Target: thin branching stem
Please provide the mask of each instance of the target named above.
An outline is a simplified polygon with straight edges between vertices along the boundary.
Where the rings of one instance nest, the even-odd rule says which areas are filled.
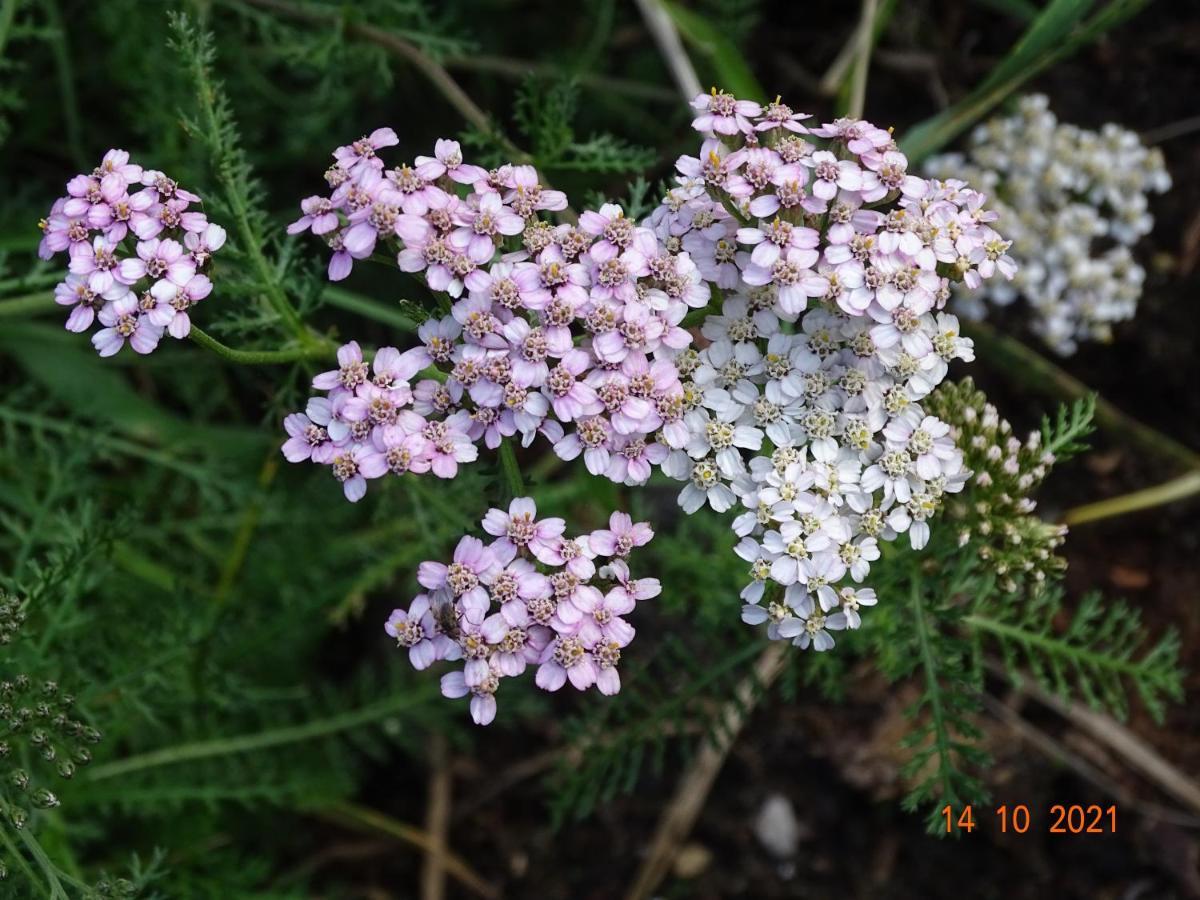
[[[1067,511],[1062,518],[1063,523],[1072,527],[1091,522],[1107,519],[1180,501],[1200,493],[1200,471],[1191,471],[1165,483],[1104,500],[1078,506]]]
[[[444,61],[448,69],[489,73],[518,79],[522,79],[531,74],[542,74],[566,77],[571,74],[566,68],[553,63],[488,55],[455,56]],[[619,94],[635,99],[669,103],[677,103],[678,95],[675,91],[661,85],[617,77],[587,73],[580,73],[575,76],[581,86],[603,94]]]
[[[958,798],[953,782],[954,761],[951,757],[951,741],[946,712],[943,706],[943,693],[939,678],[937,659],[933,651],[931,633],[922,595],[922,578],[914,571],[910,593],[913,627],[916,634],[921,667],[925,675],[927,704],[933,727],[934,749],[938,757],[938,769],[942,792],[941,798],[948,803],[954,803]]]
[[[416,691],[393,695],[359,709],[322,719],[311,720],[299,725],[274,728],[251,734],[195,742],[163,748],[90,768],[86,774],[86,781],[93,782],[124,776],[148,769],[169,765],[263,750],[323,738],[372,723],[424,702],[426,697]]]
[[[338,824],[351,826],[357,830],[387,835],[429,853],[435,844],[428,832],[396,820],[379,811],[347,802],[340,802],[317,814],[321,817]],[[500,891],[481,877],[460,857],[449,850],[441,848],[442,860],[447,873],[476,894],[487,899],[500,897]]]
[[[326,340],[314,345],[273,350],[240,350],[228,347],[199,328],[193,325],[188,336],[197,344],[232,362],[243,365],[271,365],[284,364],[307,360],[328,359],[336,353],[336,345]]]
[[[30,884],[36,884],[39,880],[35,872],[17,846],[10,837],[7,823],[0,823],[0,842],[7,852],[7,858],[15,862],[25,875]],[[4,807],[0,812],[7,818],[10,810]]]
[[[336,286],[327,286],[322,295],[323,300],[329,305],[393,327],[404,332],[415,332],[419,324],[412,321],[399,310],[353,292]]]
[[[526,490],[523,477],[511,441],[506,440],[501,442],[498,451],[499,460],[507,491],[512,498],[525,496]]]
[[[339,11],[321,9],[283,0],[241,0],[241,4],[265,9],[296,20],[327,27],[338,25],[346,34],[380,46],[414,66],[459,113],[466,121],[480,131],[493,137],[517,162],[530,162],[530,157],[497,129],[491,118],[462,88],[446,68],[415,45],[401,37],[383,29],[359,22],[346,20]]]
[[[222,122],[223,111],[219,109],[221,84],[213,82],[208,59],[201,55],[203,49],[197,49],[192,65],[202,129],[212,139],[216,173],[223,189],[240,245],[269,303],[291,332],[303,343],[310,346],[317,344],[318,340],[306,326],[284,290],[277,271],[273,269],[262,250],[262,239],[251,222],[250,200],[234,161],[238,152],[236,145],[229,145],[228,124]]]

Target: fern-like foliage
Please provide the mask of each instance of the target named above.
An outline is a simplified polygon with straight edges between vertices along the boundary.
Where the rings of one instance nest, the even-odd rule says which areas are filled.
[[[907,598],[898,593],[896,606],[879,623],[875,642],[885,644],[879,662],[886,675],[893,680],[911,678],[920,689],[920,697],[905,710],[913,725],[902,744],[912,754],[900,772],[910,786],[903,805],[909,811],[926,810],[928,831],[937,834],[941,807],[981,801],[987,794],[979,775],[989,759],[977,744],[981,734],[975,719],[980,709],[981,675],[970,642],[963,637],[961,626],[964,613],[954,590],[947,591],[942,580],[925,579],[914,564],[907,585]],[[968,574],[964,566],[954,571],[955,583],[961,587]]]
[[[1084,452],[1089,446],[1082,440],[1095,430],[1094,419],[1096,400],[1096,394],[1090,394],[1068,405],[1061,404],[1053,421],[1048,415],[1043,417],[1041,428],[1043,451],[1052,454],[1059,460],[1065,460]]]
[[[183,127],[190,138],[206,149],[220,189],[219,206],[233,227],[237,250],[268,304],[290,335],[305,338],[309,332],[285,291],[281,269],[269,261],[266,254],[268,224],[264,211],[264,192],[243,149],[236,119],[224,85],[212,74],[217,54],[211,33],[194,26],[186,14],[172,13],[169,17],[172,47],[177,51],[195,91],[195,112],[182,118]]]
[[[1132,687],[1155,719],[1161,721],[1167,700],[1182,700],[1183,690],[1178,658],[1180,646],[1178,633],[1172,627],[1155,640],[1146,629],[1139,611],[1122,602],[1106,603],[1099,592],[1086,593],[1064,629],[1055,626],[1064,616],[1063,591],[1057,586],[1046,586],[1021,603],[995,604],[982,599],[965,619],[966,626],[993,642],[1001,650],[1005,669],[1018,685],[1026,671],[1043,689],[1067,700],[1080,698],[1097,710],[1109,711],[1123,718],[1128,714],[1128,696]]]
[[[652,775],[661,775],[673,746],[686,757],[698,741],[719,739],[727,725],[725,713],[731,703],[743,708],[736,689],[751,673],[752,661],[763,650],[760,641],[750,641],[734,651],[726,651],[716,663],[676,638],[668,638],[645,665],[631,666],[624,679],[627,686],[620,703],[600,705],[567,721],[562,759],[551,776],[551,809],[554,825],[588,816],[596,806],[635,789],[647,765]],[[750,696],[757,700],[763,685],[756,685]]]
[[[578,113],[579,87],[574,81],[531,76],[520,85],[514,105],[513,119],[526,139],[535,164],[542,170],[600,174],[642,171],[652,166],[657,160],[657,153],[649,148],[632,144],[612,134],[595,133],[585,137],[578,135],[574,123]],[[468,142],[486,149],[489,140],[485,135],[468,136]]]

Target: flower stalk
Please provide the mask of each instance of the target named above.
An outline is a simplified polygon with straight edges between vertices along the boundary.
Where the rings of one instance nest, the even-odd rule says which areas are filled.
[[[1194,470],[1181,476],[1159,485],[1093,503],[1081,505],[1067,511],[1063,518],[1063,523],[1072,527],[1082,524],[1115,517],[1180,501],[1200,493],[1200,470]]]
[[[307,360],[328,359],[336,353],[336,346],[326,341],[308,346],[271,350],[240,350],[229,347],[193,325],[189,337],[197,344],[232,362],[242,365],[277,365]]]

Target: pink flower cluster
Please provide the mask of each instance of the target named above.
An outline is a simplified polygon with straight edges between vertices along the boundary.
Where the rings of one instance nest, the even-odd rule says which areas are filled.
[[[907,159],[898,149],[890,131],[862,120],[842,119],[812,128],[801,123],[808,118],[777,101],[765,107],[715,91],[692,102],[698,114],[692,126],[706,135],[697,157],[683,156],[677,162],[680,185],[648,220],[663,241],[688,251],[707,279],[726,291],[745,286],[770,289],[782,316],[797,317],[813,299],[835,306],[848,316],[868,318],[882,326],[871,334],[884,344],[926,344],[911,337],[916,318],[945,305],[951,281],[962,281],[972,290],[997,273],[1011,279],[1016,264],[1005,254],[1010,244],[989,226],[997,214],[984,207],[985,197],[958,180],[934,181],[907,174]]]
[[[581,692],[595,685],[602,694],[613,695],[621,689],[617,666],[623,649],[633,640],[635,629],[624,619],[639,602],[656,596],[662,591],[657,578],[632,579],[627,560],[633,550],[650,542],[653,532],[647,523],[634,523],[625,513],[613,512],[607,528],[574,538],[564,537],[565,523],[561,518],[536,519],[536,505],[531,498],[516,498],[507,511],[491,508],[481,523],[484,531],[495,538],[489,545],[471,535],[461,538],[450,563],[422,562],[416,576],[426,592],[416,595],[408,609],[394,609],[384,629],[408,650],[412,666],[420,671],[438,660],[465,660],[464,668],[441,677],[441,692],[450,699],[471,695],[470,712],[476,724],[487,725],[496,717],[496,692],[502,678],[520,676],[530,664],[538,666],[534,682],[545,691],[557,691],[568,682]],[[609,560],[597,569],[596,559]]]
[[[98,320],[103,327],[94,334],[91,341],[101,356],[113,356],[128,342],[138,354],[153,352],[165,332],[178,339],[186,338],[191,328],[189,310],[211,293],[212,283],[202,271],[227,238],[224,229],[207,221],[205,214],[191,207],[201,200],[163,173],[131,163],[127,151],[111,149],[92,173],[75,175],[67,184],[67,195],[55,201],[47,218],[38,223],[44,235],[37,251],[43,260],[65,250],[69,256],[68,277],[54,289],[56,303],[72,308],[65,327],[72,332],[85,332]]]
[[[291,227],[334,236],[330,278],[344,277],[353,260],[373,253],[380,242],[396,248],[399,268],[423,274],[430,287],[451,296],[450,316],[425,322],[417,332],[422,346],[403,354],[405,374],[382,387],[367,375],[357,344],[342,349],[341,370],[321,377],[337,394],[288,419],[287,458],[334,465],[339,478],[425,471],[452,477],[458,463],[475,459],[479,440],[491,449],[517,433],[526,447],[541,432],[564,460],[582,456],[589,471],[626,484],[643,484],[669,451],[657,433],[686,438],[684,393],[673,358],[692,338],[680,325],[689,308],[705,306],[710,295],[701,273],[686,252],[667,253],[650,229],[636,225],[614,204],[581,214],[578,227],[541,220],[539,212],[564,208],[563,194],[541,188],[532,167],[507,165],[491,172],[463,163],[457,142],[438,140],[435,155],[385,172],[374,150],[396,142],[394,131],[382,129],[335,152],[336,163],[327,174],[334,195],[304,200],[304,216]],[[407,377],[432,365],[438,372],[409,388]],[[346,494],[361,496],[365,481],[358,479]]]

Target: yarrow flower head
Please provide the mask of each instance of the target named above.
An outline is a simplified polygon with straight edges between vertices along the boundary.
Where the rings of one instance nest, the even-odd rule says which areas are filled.
[[[890,132],[858,119],[813,125],[778,100],[764,108],[715,91],[696,99],[694,128],[703,135],[698,154],[679,158],[677,183],[646,222],[666,248],[686,252],[717,298],[701,328],[705,345],[675,354],[683,390],[682,429],[661,429],[658,438],[670,448],[662,471],[686,483],[678,501],[689,514],[707,505],[719,512],[741,505],[734,523],[738,554],[750,565],[743,620],[768,624],[768,636],[822,651],[835,645],[831,632],[860,626],[862,610],[876,603],[875,591],[862,586],[882,542],[906,533],[914,549],[923,547],[945,495],[959,491],[969,474],[947,424],[927,412],[921,403],[946,375],[949,362],[974,358],[955,318],[942,311],[956,282],[972,288],[993,277],[1011,277],[1015,268],[981,195],[961,181],[934,181],[912,175]]]
[[[529,666],[536,666],[535,684],[546,691],[556,691],[568,683],[582,691],[594,686],[603,694],[612,695],[621,689],[617,665],[636,632],[626,619],[640,601],[655,597],[662,591],[657,578],[633,579],[626,558],[634,547],[646,545],[654,534],[646,523],[634,523],[624,514],[612,513],[610,529],[568,539],[563,519],[539,518],[532,498],[516,498],[506,510],[490,509],[481,524],[485,532],[497,538],[489,546],[471,535],[462,538],[449,564],[430,561],[420,564],[417,577],[425,592],[417,595],[408,607],[393,611],[384,628],[408,653],[413,667],[421,671],[439,660],[463,661],[464,667],[441,677],[442,693],[449,698],[471,697],[470,712],[475,723],[487,726],[496,716],[496,694],[503,678],[520,676]],[[612,560],[598,569],[591,561],[598,557]],[[625,537],[612,539],[616,529]]]
[[[56,201],[40,225],[43,235],[37,252],[44,260],[64,251],[69,259],[66,279],[55,288],[55,302],[70,309],[65,328],[82,333],[100,323],[91,341],[101,356],[115,355],[127,342],[138,354],[152,353],[165,333],[182,340],[191,332],[190,310],[209,295],[213,286],[206,272],[212,255],[226,243],[225,229],[208,221],[204,213],[194,207],[201,199],[161,172],[131,163],[127,151],[112,149],[92,172],[77,175],[67,183],[67,195]]]
[[[994,280],[972,295],[973,284],[956,289],[958,308],[975,319],[986,315],[985,301],[1004,307],[1022,296],[1033,310],[1032,329],[1061,356],[1074,353],[1080,341],[1111,341],[1113,325],[1134,317],[1146,274],[1134,259],[1131,248],[1153,228],[1148,195],[1168,191],[1172,183],[1159,150],[1145,147],[1136,133],[1111,123],[1096,132],[1059,122],[1042,94],[1022,98],[1014,115],[994,119],[974,129],[965,152],[930,158],[925,171],[940,177],[968,179],[990,191],[1012,244],[999,253],[996,244],[975,249],[980,268],[1021,264],[1012,282]]]
[[[670,452],[658,432],[680,430],[687,405],[674,358],[693,338],[680,324],[689,309],[705,305],[709,295],[701,273],[686,251],[666,249],[651,228],[635,223],[614,203],[581,214],[578,227],[548,222],[542,214],[565,208],[565,195],[542,186],[533,167],[508,165],[489,171],[464,162],[458,143],[439,139],[433,155],[387,169],[375,152],[392,142],[389,128],[335,151],[335,165],[325,174],[332,193],[306,199],[291,232],[314,231],[335,249],[328,276],[336,280],[347,275],[353,262],[386,248],[395,253],[399,269],[422,276],[431,289],[446,294],[450,314],[427,320],[418,330],[420,345],[403,353],[404,371],[385,384],[369,374],[357,344],[347,345],[341,369],[317,377],[312,385],[329,394],[287,420],[287,458],[332,466],[355,500],[368,480],[388,473],[427,472],[446,478],[478,456],[478,443],[494,449],[506,438],[519,438],[525,447],[542,434],[562,459],[581,458],[590,472],[626,484],[642,484]]]

